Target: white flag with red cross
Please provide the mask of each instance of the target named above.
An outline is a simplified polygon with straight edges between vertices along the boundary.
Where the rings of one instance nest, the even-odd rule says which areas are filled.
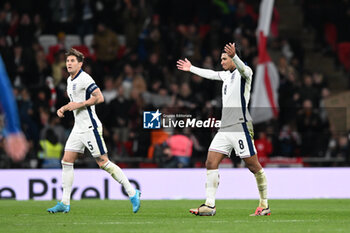
[[[267,39],[269,32],[273,10],[274,0],[262,0],[260,7],[258,26],[257,30],[258,44],[258,63],[255,74],[253,91],[252,93],[251,108],[250,112],[254,123],[258,123],[266,121],[278,117],[278,98],[279,76],[278,72],[267,51]]]

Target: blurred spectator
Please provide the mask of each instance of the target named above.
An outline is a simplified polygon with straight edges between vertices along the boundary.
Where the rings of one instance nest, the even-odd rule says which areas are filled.
[[[64,50],[60,50],[54,54],[54,61],[51,66],[52,72],[52,76],[54,79],[54,84],[57,85],[63,80],[63,70],[66,69],[66,65],[65,52]]]
[[[47,130],[52,129],[54,132],[56,136],[59,143],[64,144],[67,138],[68,133],[66,131],[62,125],[61,123],[61,119],[55,114],[51,114],[47,111],[42,111],[47,114],[47,121],[43,128],[41,129],[40,134],[40,138],[41,140],[45,139],[46,131],[49,131]]]
[[[130,155],[130,153],[128,153],[126,146],[125,148],[125,143],[120,140],[120,134],[116,132],[115,131],[112,135],[112,141],[109,152],[112,156],[111,155],[111,159],[117,159],[121,157],[126,157]]]
[[[185,27],[184,25],[180,25],[182,34],[183,34],[183,47],[182,45],[183,51],[183,56],[193,60],[200,60],[201,58],[200,50],[201,44],[201,39],[199,36],[196,25],[192,24],[188,25],[190,26]]]
[[[104,88],[102,92],[102,93],[104,97],[105,102],[107,105],[113,100],[117,97],[118,93],[114,85],[114,80],[112,76],[105,76],[104,81]]]
[[[96,5],[95,1],[89,0],[76,0],[74,8],[75,8],[74,13],[75,11],[75,23],[77,26],[77,31],[81,39],[81,41],[84,41],[84,37],[87,35],[95,33],[94,32],[94,23],[96,11]]]
[[[123,94],[126,99],[129,99],[130,97],[131,91],[133,87],[134,71],[130,64],[128,64],[124,65],[124,67],[122,75],[118,78],[121,79],[121,84],[123,88]]]
[[[38,157],[41,161],[41,168],[61,168],[61,158],[63,151],[63,145],[62,143],[58,141],[58,138],[53,129],[50,128],[46,130],[45,134],[45,138],[40,140],[40,150],[38,156]]]
[[[25,13],[26,14],[22,14],[19,25],[17,30],[18,42],[20,44],[24,47],[26,48],[31,46],[34,40],[35,32],[35,28],[31,21],[29,14]]]
[[[320,133],[322,129],[321,120],[318,114],[314,108],[313,109],[313,104],[311,100],[307,99],[303,101],[303,107],[300,111],[297,116],[297,128],[301,135],[301,152],[303,156],[318,156],[319,147],[314,145],[319,145],[320,141]]]
[[[46,26],[44,21],[42,19],[41,15],[37,13],[37,14],[34,15],[33,20],[34,34],[36,38],[37,38],[44,33],[45,27]]]
[[[291,71],[287,71],[286,76],[284,82],[281,83],[279,89],[279,100],[280,112],[279,121],[280,121],[282,125],[286,123],[288,123],[295,120],[300,101],[300,94],[298,93],[299,87],[299,86],[297,82],[295,73],[293,69],[289,70]]]
[[[290,72],[294,72],[293,69],[293,67],[289,65],[287,58],[284,56],[280,56],[278,60],[278,66],[277,66],[279,74],[280,79],[282,83],[286,80],[288,75]]]
[[[190,167],[191,159],[193,148],[193,142],[190,138],[183,134],[179,130],[175,130],[174,134],[167,139],[166,142],[165,146],[164,153],[167,157],[167,158],[164,162],[163,167],[168,168],[186,168]]]
[[[315,108],[318,108],[319,100],[320,98],[320,94],[318,90],[314,87],[313,82],[312,76],[310,74],[306,73],[303,78],[303,84],[299,90],[300,98],[301,101],[310,100]]]
[[[22,125],[24,134],[26,135],[27,139],[33,143],[36,142],[38,143],[39,136],[39,132],[38,125],[35,120],[35,116],[36,112],[34,112],[34,105],[31,99],[30,92],[29,94],[28,89],[22,89],[20,93],[20,98],[21,98],[18,103],[20,120]]]
[[[119,133],[119,137],[122,142],[124,142],[127,140],[129,132],[128,125],[129,121],[129,117],[130,101],[126,98],[124,94],[124,90],[123,86],[119,86],[117,90],[118,94],[117,98],[113,99],[110,104],[109,106],[110,110],[110,113],[108,118],[107,123],[115,132]]]
[[[192,91],[188,83],[186,82],[185,82],[180,86],[180,90],[178,98],[178,103],[180,106],[184,106],[191,109],[195,108],[196,104],[195,103],[194,98],[192,94]]]
[[[272,154],[273,148],[272,143],[270,139],[267,136],[265,132],[259,132],[258,134],[258,138],[254,140],[254,143],[256,147],[257,151],[258,159],[263,168],[265,166],[269,159],[271,152]]]
[[[143,94],[146,90],[147,92],[147,85],[144,78],[141,74],[136,74],[133,80],[132,86],[134,91],[135,89],[138,93],[139,94]]]
[[[328,88],[328,84],[324,77],[324,75],[320,72],[315,72],[312,74],[313,84],[314,88],[317,90],[318,94],[318,96],[321,96],[322,94],[322,90],[326,88]]]
[[[13,54],[13,59],[10,64],[9,70],[9,74],[11,79],[14,83],[14,86],[23,86],[23,85],[27,87],[33,85],[31,78],[33,77],[33,75],[31,71],[34,69],[35,65],[35,61],[25,54],[23,48],[20,44],[16,44],[14,47]]]
[[[349,157],[350,149],[349,140],[347,135],[340,135],[336,137],[334,137],[329,141],[328,150],[327,152],[328,158],[334,158],[339,159],[339,162],[335,162],[331,165],[334,166],[346,166],[349,162]]]
[[[279,156],[288,157],[295,157],[299,155],[299,153],[297,150],[301,143],[301,141],[300,137],[297,132],[293,127],[288,125],[284,125],[279,133],[278,138],[278,144],[277,153]]]
[[[281,42],[281,51],[283,55],[287,60],[288,61],[290,61],[292,59],[293,55],[294,55],[290,45],[288,41],[285,39],[284,38]]]
[[[13,49],[9,44],[6,36],[4,35],[0,35],[0,52],[6,67],[7,67],[8,76],[9,75],[13,75],[13,71],[9,69],[13,68],[10,66],[14,65],[12,63]],[[0,31],[1,33],[1,28]]]
[[[73,20],[74,10],[74,1],[66,0],[50,0],[49,2],[49,6],[52,13],[51,15],[53,24],[51,27],[51,31],[54,33],[58,31],[63,31],[67,33],[72,33],[74,24],[72,24]]]
[[[106,26],[103,22],[99,22],[97,25],[96,31],[94,35],[93,42],[93,47],[95,52],[99,70],[102,74],[105,74],[111,72],[114,67],[117,58],[117,54],[119,47],[119,42],[116,33],[114,32]]]
[[[126,0],[125,2],[126,6],[122,14],[123,22],[125,23],[124,26],[124,31],[126,42],[126,46],[131,49],[135,49],[137,47],[137,43],[139,36],[139,35],[142,31],[146,17],[146,9],[145,2],[143,1],[136,1]]]
[[[151,83],[159,81],[162,84],[164,80],[162,69],[159,58],[159,54],[155,53],[151,53],[153,54],[150,54],[148,62],[145,67],[147,71],[146,74],[147,75],[146,78]]]
[[[45,82],[46,77],[51,75],[52,73],[52,66],[49,66],[48,62],[47,62],[45,54],[43,50],[38,50],[35,55],[36,67],[35,71],[34,71],[37,75],[38,83],[36,84],[41,85],[43,85]],[[54,84],[56,85],[60,82],[58,82]],[[61,75],[62,77],[62,74]]]

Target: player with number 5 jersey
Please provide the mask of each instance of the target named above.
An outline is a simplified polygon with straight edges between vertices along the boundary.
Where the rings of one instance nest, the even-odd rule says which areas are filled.
[[[197,208],[190,209],[190,213],[201,216],[212,216],[216,214],[215,197],[219,182],[219,173],[218,169],[220,162],[234,150],[235,154],[243,159],[247,167],[255,176],[260,196],[260,200],[259,205],[256,210],[251,216],[270,215],[270,211],[267,199],[267,182],[265,173],[257,158],[257,154],[253,139],[253,130],[252,119],[248,111],[248,106],[253,73],[250,67],[244,64],[239,57],[238,52],[239,51],[234,43],[227,43],[221,55],[221,65],[225,71],[215,71],[196,67],[192,65],[190,61],[186,59],[177,61],[177,66],[179,70],[190,72],[207,79],[222,81],[222,111],[221,126],[218,132],[213,139],[209,148],[206,163],[207,172],[206,191],[206,202]]]
[[[66,67],[70,75],[67,80],[67,93],[71,101],[57,110],[57,115],[62,118],[66,111],[73,111],[75,121],[73,129],[66,142],[64,155],[62,161],[62,183],[63,191],[62,200],[53,207],[46,210],[51,213],[63,212],[67,214],[70,210],[70,200],[74,175],[73,165],[79,155],[84,153],[84,149],[88,148],[99,167],[107,172],[118,182],[124,187],[130,199],[134,214],[140,209],[140,191],[132,187],[128,179],[123,172],[118,166],[108,159],[107,150],[102,134],[102,125],[95,111],[95,105],[103,102],[104,100],[102,93],[90,75],[83,71],[82,68],[84,57],[82,53],[72,48],[66,54]]]

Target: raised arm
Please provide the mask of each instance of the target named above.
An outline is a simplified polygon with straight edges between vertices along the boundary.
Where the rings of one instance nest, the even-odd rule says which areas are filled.
[[[187,58],[184,60],[179,59],[177,62],[177,68],[184,71],[191,72],[201,77],[213,80],[222,80],[220,77],[219,72],[214,71],[209,69],[204,69],[193,66],[190,61]]]
[[[227,54],[231,57],[237,68],[243,78],[249,78],[251,77],[253,72],[252,72],[251,68],[245,65],[241,59],[237,56],[235,47],[235,43],[228,43],[230,44],[226,44],[224,49]]]

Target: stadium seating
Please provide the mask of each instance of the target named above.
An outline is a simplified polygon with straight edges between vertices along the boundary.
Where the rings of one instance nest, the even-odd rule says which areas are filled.
[[[337,50],[337,29],[335,25],[331,23],[327,23],[324,28],[326,40],[327,44],[328,43],[334,52],[335,51]]]
[[[77,46],[82,44],[79,36],[78,35],[68,34],[65,37],[65,45],[66,49],[68,49],[74,46]]]
[[[50,46],[48,50],[47,57],[46,57],[48,62],[51,64],[54,62],[54,57],[55,55],[59,50],[64,49],[62,45],[58,44],[57,44]]]
[[[45,53],[47,54],[49,52],[49,48],[52,46],[56,45],[58,42],[58,40],[56,36],[54,35],[41,35],[41,37],[40,35],[38,39],[39,41],[39,42],[43,48]]]
[[[86,58],[90,58],[94,60],[96,59],[94,55],[91,54],[89,48],[85,45],[77,45],[72,47],[75,49],[76,49],[82,53],[83,53],[83,54]]]
[[[347,71],[350,71],[350,42],[343,42],[338,44],[338,56],[339,60],[344,66]]]
[[[87,34],[84,38],[84,41],[83,41],[86,47],[87,46],[89,48],[90,54],[93,54],[94,52],[94,48],[93,50],[92,46],[94,35],[90,34],[88,36]]]

